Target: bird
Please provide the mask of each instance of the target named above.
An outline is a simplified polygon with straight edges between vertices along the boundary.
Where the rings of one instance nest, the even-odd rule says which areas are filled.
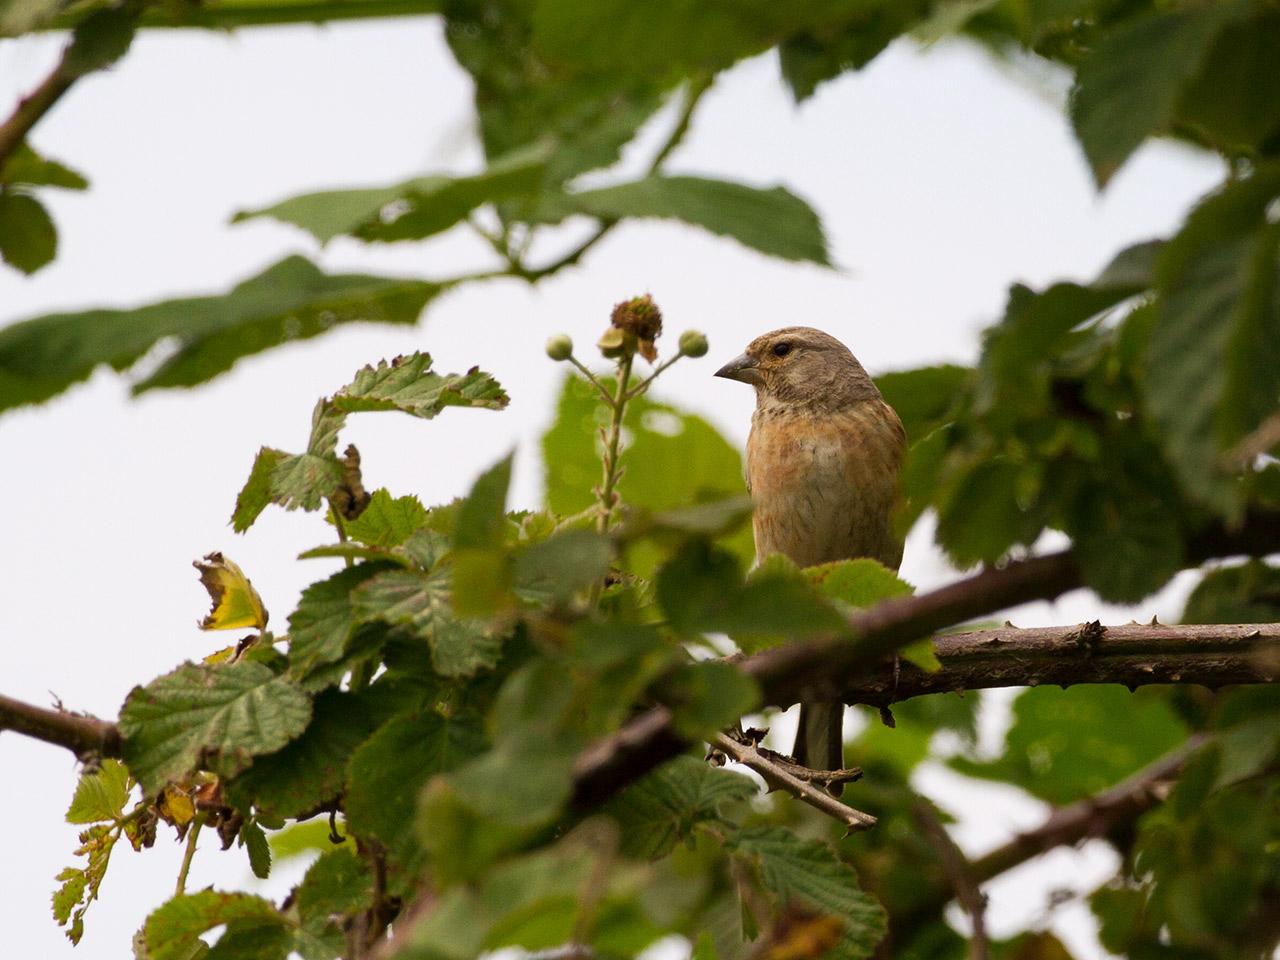
[[[794,326],[768,332],[751,341],[744,353],[724,365],[714,375],[754,386],[757,398],[747,445],[746,476],[748,490],[754,501],[753,530],[757,566],[772,554],[783,554],[802,568],[851,558],[873,558],[896,572],[901,562],[904,544],[894,529],[893,515],[906,436],[900,419],[852,352],[837,338],[812,327]],[[802,702],[793,756],[800,765],[821,770],[843,769],[843,703]]]

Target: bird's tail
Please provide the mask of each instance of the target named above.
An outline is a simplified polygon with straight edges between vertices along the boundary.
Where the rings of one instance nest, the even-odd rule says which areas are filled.
[[[793,757],[802,765],[813,769],[836,770],[843,768],[843,726],[844,704],[828,702],[802,702]],[[833,784],[829,791],[837,797],[842,791],[842,784]]]

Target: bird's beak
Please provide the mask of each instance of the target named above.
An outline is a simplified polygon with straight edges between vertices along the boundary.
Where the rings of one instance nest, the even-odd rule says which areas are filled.
[[[762,381],[758,367],[758,362],[756,358],[744,353],[723,366],[716,372],[714,376],[758,386]]]

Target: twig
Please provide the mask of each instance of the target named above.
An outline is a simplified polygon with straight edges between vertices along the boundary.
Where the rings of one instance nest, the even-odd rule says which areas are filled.
[[[1123,824],[1129,823],[1164,800],[1167,795],[1166,784],[1177,776],[1190,757],[1208,741],[1205,735],[1198,734],[1190,737],[1180,746],[1120,783],[1095,795],[1056,809],[1037,828],[1017,835],[1001,846],[972,861],[970,871],[972,882],[979,885],[1056,847],[1075,844],[1087,838],[1104,836]],[[892,922],[891,935],[894,943],[907,944],[912,930],[936,917],[952,897],[950,885],[937,885]]]
[[[844,824],[849,833],[870,829],[876,824],[877,818],[843,803],[825,790],[814,786],[810,780],[816,778],[803,779],[785,765],[773,758],[764,755],[754,743],[743,743],[723,733],[717,733],[710,740],[714,746],[736,762],[740,763],[759,774],[772,789],[784,790],[803,802]],[[839,771],[851,774],[844,779],[855,779],[851,771]]]
[[[121,742],[118,729],[115,724],[92,717],[74,714],[61,709],[55,710],[38,707],[0,695],[0,731],[9,730],[69,749],[82,759],[91,756],[119,758],[121,754]]]
[[[1230,467],[1235,468],[1251,465],[1255,459],[1280,443],[1280,411],[1268,416],[1257,428],[1238,442],[1226,455],[1226,461]]]
[[[912,814],[935,849],[957,900],[970,916],[972,926],[970,956],[974,960],[987,960],[989,952],[985,923],[986,898],[973,876],[972,866],[951,837],[930,801],[920,796],[911,806]]]
[[[603,477],[598,499],[600,511],[596,529],[601,533],[607,533],[612,519],[616,498],[615,489],[621,475],[619,468],[619,458],[623,418],[628,400],[627,386],[632,370],[633,356],[629,354],[624,357],[619,366],[615,395],[611,399],[611,420],[605,443],[605,450],[602,460]]]
[[[185,851],[177,879],[174,897],[184,895],[187,879],[197,846],[198,839],[203,823],[202,817],[198,814],[192,822],[191,827],[187,835]]]
[[[71,68],[70,53],[73,44],[69,42],[62,52],[56,65],[39,85],[19,101],[11,115],[0,127],[0,171],[2,171],[12,154],[25,139],[30,131],[39,121],[79,79],[80,75]]]

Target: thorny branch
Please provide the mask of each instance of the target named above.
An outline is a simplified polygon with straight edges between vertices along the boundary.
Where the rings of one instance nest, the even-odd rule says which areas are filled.
[[[1205,735],[1194,735],[1180,746],[1120,783],[1098,794],[1055,809],[1037,828],[1017,835],[1001,846],[972,861],[969,872],[972,882],[977,886],[1056,847],[1075,844],[1090,838],[1104,836],[1124,824],[1131,822],[1167,798],[1169,782],[1175,779],[1191,756],[1207,742]],[[908,942],[911,934],[918,926],[936,917],[953,895],[951,884],[946,882],[933,887],[906,911],[892,920],[890,934],[892,941],[901,944]]]
[[[736,738],[719,732],[711,740],[712,746],[735,762],[740,763],[759,774],[770,788],[785,791],[844,825],[849,833],[870,829],[878,822],[875,817],[846,804],[813,783],[821,779],[828,783],[845,782],[856,779],[861,775],[861,771],[853,770],[832,771],[836,776],[819,777],[820,772],[801,767],[784,757],[760,747],[750,737]]]
[[[101,757],[119,757],[121,753],[120,734],[115,724],[92,717],[72,713],[62,709],[48,709],[35,706],[0,695],[0,731],[9,730],[68,749],[82,758],[94,755]]]

